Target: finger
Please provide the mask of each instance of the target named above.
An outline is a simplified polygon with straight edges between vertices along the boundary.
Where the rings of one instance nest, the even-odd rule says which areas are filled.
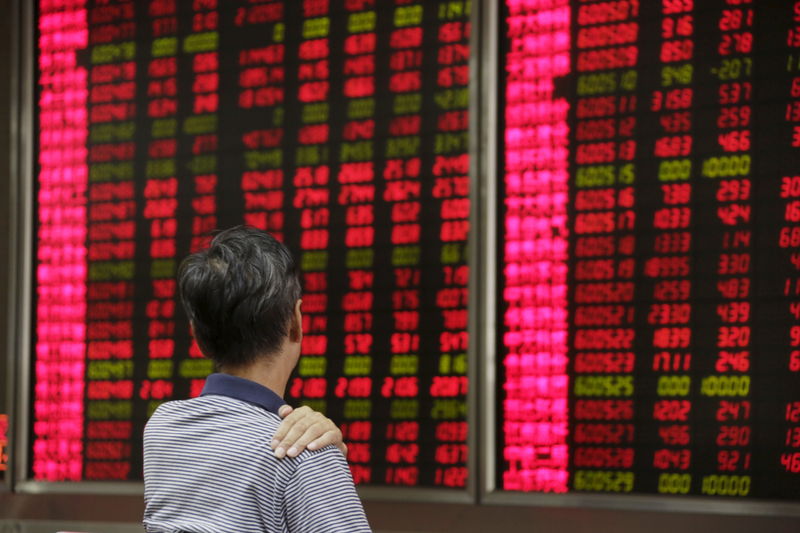
[[[285,417],[284,418],[275,433],[271,442],[272,449],[275,450],[280,443],[286,436],[296,422],[304,417],[310,409],[304,406],[297,409],[292,409],[291,406],[282,406],[279,410],[279,416]],[[284,407],[288,407],[292,410],[287,413],[285,412]],[[284,415],[281,414],[281,410],[284,410]]]
[[[338,444],[341,440],[341,433],[337,430],[328,430],[320,436],[310,442],[307,447],[310,450],[317,450],[322,448],[331,444]]]
[[[286,432],[283,426],[279,426],[278,430],[274,436],[270,444],[271,448],[274,450],[278,445]],[[278,410],[278,414],[281,418],[285,418],[293,412],[293,407],[287,404],[283,404]]]
[[[324,416],[319,413],[312,411],[306,413],[291,414],[286,419],[291,425],[279,445],[287,450],[297,442],[312,426],[317,425],[327,420]],[[327,428],[316,428],[316,436],[322,434]]]
[[[320,437],[321,434],[324,435],[328,433],[325,429],[329,426],[325,422],[321,421],[311,424],[307,429],[287,451],[287,455],[290,457],[295,457],[304,451],[310,442]]]
[[[307,417],[304,417],[296,420],[278,445],[275,451],[277,457],[280,458],[284,456],[313,423],[309,421]],[[283,422],[289,421],[289,417]]]

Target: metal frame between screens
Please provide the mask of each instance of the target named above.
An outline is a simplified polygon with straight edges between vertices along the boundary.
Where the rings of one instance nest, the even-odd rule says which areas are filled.
[[[10,178],[17,183],[15,203],[17,210],[13,215],[16,220],[15,255],[10,258],[16,266],[15,276],[10,276],[11,304],[17,311],[9,321],[10,342],[9,350],[16,365],[12,365],[16,381],[9,384],[14,393],[13,412],[17,415],[13,424],[14,452],[12,473],[15,490],[23,490],[29,458],[28,448],[31,425],[29,417],[31,386],[31,344],[30,340],[31,322],[32,263],[34,202],[33,193],[35,176],[33,171],[34,115],[34,87],[33,80],[35,35],[32,3],[16,0],[15,11],[19,21],[18,57],[16,106],[19,118],[16,133],[15,152],[17,173]]]
[[[15,41],[17,48],[11,52],[17,58],[14,85],[16,93],[12,95],[12,153],[11,195],[12,211],[9,218],[12,226],[9,283],[9,313],[8,328],[9,336],[8,349],[10,366],[8,378],[8,390],[12,398],[9,411],[15,415],[11,422],[10,432],[13,454],[9,465],[10,481],[15,489],[26,469],[29,423],[28,416],[30,385],[30,321],[32,245],[33,201],[33,83],[32,79],[34,38],[32,8],[31,3],[15,0],[12,9],[17,22],[18,34]]]
[[[5,275],[0,281],[5,286],[4,309],[0,309],[0,318],[3,322],[4,357],[0,362],[0,380],[4,386],[4,393],[0,399],[0,405],[9,416],[8,439],[7,449],[10,459],[0,491],[11,489],[14,472],[12,447],[15,433],[12,425],[15,420],[15,346],[16,338],[14,332],[17,285],[15,281],[18,266],[17,249],[19,230],[18,201],[19,180],[15,179],[18,174],[18,153],[19,145],[16,133],[20,126],[17,105],[19,94],[19,74],[21,62],[20,45],[20,24],[18,1],[14,0],[3,8],[3,14],[8,16],[8,27],[10,31],[6,43],[10,48],[5,71],[9,76],[6,87],[8,91],[6,103],[9,110],[7,116],[2,122],[8,142],[4,148],[7,152],[3,160],[7,165],[8,178],[4,188],[8,195],[0,211],[1,223],[5,225],[7,231],[4,236],[6,238],[5,247],[8,257],[5,267]]]
[[[479,208],[482,216],[478,226],[473,226],[481,236],[485,253],[474,262],[474,270],[480,270],[480,283],[476,285],[480,294],[481,308],[471,310],[481,328],[478,348],[480,352],[479,370],[471,374],[471,382],[479,387],[480,402],[478,415],[481,425],[479,448],[479,475],[482,480],[478,500],[482,504],[552,507],[572,507],[642,511],[761,516],[800,516],[800,503],[773,501],[744,500],[726,501],[717,498],[693,496],[591,494],[575,493],[560,494],[528,493],[505,491],[497,485],[497,453],[500,445],[497,441],[498,410],[503,406],[498,393],[497,366],[499,362],[496,343],[497,321],[496,307],[498,264],[497,236],[499,227],[497,195],[503,161],[498,142],[501,133],[498,129],[499,105],[498,80],[504,73],[500,71],[500,45],[502,21],[500,17],[501,9],[497,0],[481,0],[482,19],[474,27],[482,36],[481,49],[475,51],[481,63],[480,100],[477,114],[481,114],[480,146],[471,155],[479,153],[481,157],[480,177],[482,191]]]
[[[13,447],[13,468],[8,483],[15,491],[32,494],[81,494],[142,495],[143,482],[111,482],[93,481],[71,482],[48,482],[31,480],[28,476],[30,461],[32,375],[31,371],[32,359],[31,347],[34,229],[34,183],[35,179],[33,159],[34,133],[35,22],[33,1],[13,0],[13,9],[19,21],[19,49],[11,52],[18,58],[18,92],[12,96],[12,108],[19,107],[19,123],[15,129],[17,172],[11,175],[16,195],[14,204],[18,211],[12,214],[16,222],[16,237],[15,255],[9,258],[16,276],[10,276],[11,299],[9,322],[9,353],[16,363],[9,370],[9,395],[16,400],[8,407],[15,415]],[[479,484],[476,478],[478,472],[476,455],[478,435],[476,411],[478,403],[477,387],[471,387],[467,395],[469,432],[468,437],[468,484],[465,490],[452,489],[358,486],[359,495],[366,500],[453,503],[476,503]],[[470,38],[471,55],[469,63],[471,75],[470,108],[475,109],[482,97],[476,74],[482,66],[478,56],[481,45],[481,32],[473,31]],[[469,136],[469,153],[476,154],[480,151],[479,133],[485,129],[475,113],[470,113]],[[477,158],[473,156],[470,171],[470,201],[476,206],[483,203],[479,198],[483,185],[478,178]],[[478,309],[482,303],[476,287],[478,269],[471,268],[468,290],[470,309]],[[476,232],[472,231],[468,239],[469,265],[477,264],[483,247]],[[478,344],[471,340],[468,349],[468,375],[478,375]],[[473,0],[471,23],[474,29],[480,25],[482,10],[486,8],[480,0]],[[468,331],[473,335],[479,328],[474,312],[470,311]],[[479,216],[474,208],[470,217],[471,228],[479,227]]]

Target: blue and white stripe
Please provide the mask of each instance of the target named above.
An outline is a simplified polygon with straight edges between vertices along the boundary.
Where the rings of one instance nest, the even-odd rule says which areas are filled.
[[[147,532],[236,533],[257,532],[366,532],[370,530],[344,456],[337,448],[330,446],[317,451],[305,451],[297,457],[277,459],[269,445],[281,421],[276,412],[282,401],[269,390],[249,381],[267,392],[258,398],[253,397],[253,388],[239,398],[204,391],[205,395],[195,399],[169,402],[159,407],[148,423],[144,434],[145,526]],[[240,378],[215,374],[208,384],[224,384],[229,390]]]

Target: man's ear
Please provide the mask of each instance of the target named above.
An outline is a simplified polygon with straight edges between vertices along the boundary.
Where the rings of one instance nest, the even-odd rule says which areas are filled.
[[[292,321],[289,334],[290,340],[297,343],[301,342],[303,337],[302,320],[302,314],[301,309],[302,299],[298,299],[295,305]]]

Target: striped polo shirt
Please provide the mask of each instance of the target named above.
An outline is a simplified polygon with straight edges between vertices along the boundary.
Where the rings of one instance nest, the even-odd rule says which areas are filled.
[[[168,402],[159,407],[148,422],[144,434],[145,528],[147,532],[194,533],[298,532],[371,532],[343,454],[334,445],[315,451],[304,450],[298,457],[277,459],[269,445],[281,421],[277,411],[284,402],[277,394],[255,382],[225,374],[212,374],[207,380],[201,396],[193,399]]]

